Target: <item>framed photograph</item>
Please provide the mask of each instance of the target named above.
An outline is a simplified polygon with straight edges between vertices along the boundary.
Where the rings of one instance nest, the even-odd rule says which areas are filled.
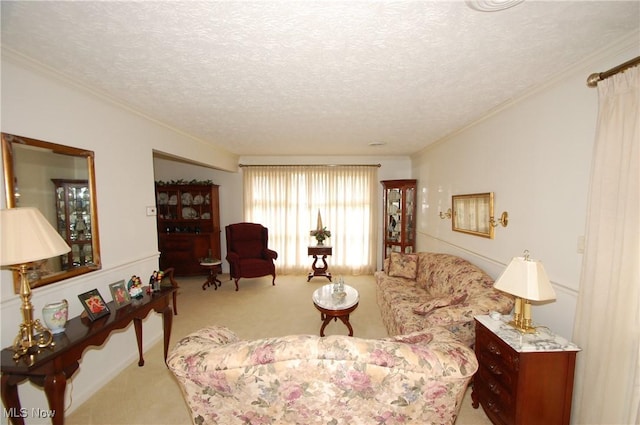
[[[126,287],[124,279],[120,281],[110,284],[109,286],[115,308],[118,309],[131,303],[131,298],[129,293]]]
[[[79,295],[78,296],[81,302],[91,321],[95,320],[106,315],[110,314],[109,308],[97,289],[92,290]]]

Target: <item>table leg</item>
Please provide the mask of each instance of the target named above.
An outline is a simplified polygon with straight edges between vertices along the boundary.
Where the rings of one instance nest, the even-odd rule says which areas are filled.
[[[332,280],[331,273],[327,272],[328,268],[328,265],[326,261],[327,255],[323,255],[321,259],[323,264],[321,267],[316,266],[319,259],[317,255],[313,255],[314,260],[312,266],[313,271],[308,274],[308,283],[314,276],[327,277],[330,281]]]
[[[44,382],[44,390],[49,403],[52,425],[64,425],[64,402],[66,386],[66,375],[62,372],[55,375],[46,375]]]
[[[325,315],[320,331],[320,337],[324,337],[324,331],[329,322],[333,319],[333,317],[326,315]]]
[[[212,285],[214,286],[214,290],[218,290],[218,286],[221,286],[222,282],[218,279],[219,269],[221,273],[221,266],[217,265],[213,266],[205,266],[209,269],[209,273],[206,281],[203,283],[202,288],[204,291],[208,287]]]
[[[142,319],[138,318],[134,318],[134,325],[136,336],[139,354],[139,360],[138,364],[140,367],[144,366],[144,362],[142,346]]]
[[[353,329],[349,321],[349,315],[346,315],[342,316],[338,316],[342,322],[346,325],[349,330],[349,336],[353,336]]]
[[[21,406],[18,393],[17,382],[10,382],[12,376],[3,374],[1,380],[1,396],[5,408],[4,412],[6,416],[13,425],[25,425],[24,418],[21,412]]]
[[[168,306],[163,310],[163,320],[164,342],[164,357],[165,365],[167,359],[169,346],[172,327],[172,323],[173,317],[172,312],[170,306],[166,305]]]
[[[473,385],[472,386],[473,389],[471,395],[472,402],[472,406],[474,409],[478,409],[479,405],[479,401],[477,392],[476,391],[477,386]]]

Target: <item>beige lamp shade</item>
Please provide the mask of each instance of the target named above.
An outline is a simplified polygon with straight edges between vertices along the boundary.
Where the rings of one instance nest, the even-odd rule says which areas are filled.
[[[62,238],[37,208],[29,207],[23,207],[0,210],[0,266],[19,265],[49,258],[69,252],[70,248]]]
[[[527,257],[514,257],[510,263],[501,275],[496,281],[494,287],[502,291],[527,300],[540,301],[554,300],[556,295],[541,262],[537,260],[532,260]]]

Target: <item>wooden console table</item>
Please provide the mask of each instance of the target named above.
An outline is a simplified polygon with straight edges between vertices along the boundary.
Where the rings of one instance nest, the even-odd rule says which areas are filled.
[[[323,277],[327,277],[331,282],[331,273],[326,270],[328,270],[328,266],[326,261],[326,257],[332,255],[332,246],[315,246],[308,246],[308,255],[313,256],[314,260],[312,267],[313,271],[308,274],[308,282],[314,277],[318,276]],[[323,266],[321,267],[317,266],[318,258],[320,256],[322,256],[322,260]]]
[[[148,294],[126,306],[116,310],[112,302],[109,303],[110,314],[93,322],[85,317],[78,316],[67,321],[65,333],[54,335],[55,346],[30,356],[25,356],[17,361],[13,359],[13,348],[6,348],[1,351],[1,382],[2,400],[11,423],[15,425],[24,425],[26,417],[32,409],[21,410],[17,384],[28,379],[44,389],[49,404],[51,421],[55,425],[64,425],[64,405],[66,381],[79,367],[79,362],[86,347],[102,345],[112,332],[127,327],[133,320],[136,334],[139,356],[138,366],[144,366],[142,346],[142,321],[148,314],[152,310],[162,314],[164,335],[164,358],[166,363],[172,326],[171,296],[178,290],[175,286]],[[21,412],[27,412],[26,416]]]

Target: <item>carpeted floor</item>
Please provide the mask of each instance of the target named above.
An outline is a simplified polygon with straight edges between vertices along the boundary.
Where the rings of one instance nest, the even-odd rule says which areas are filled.
[[[330,282],[325,278],[315,278],[308,282],[305,276],[277,276],[276,285],[272,287],[270,277],[240,280],[240,289],[237,293],[233,283],[224,274],[221,278],[223,285],[215,292],[212,287],[204,291],[200,288],[206,277],[179,278],[178,315],[174,316],[171,342],[171,346],[187,334],[209,324],[218,324],[226,326],[245,339],[292,334],[318,334],[321,324],[319,312],[313,306],[311,296],[314,290]],[[158,342],[145,355],[145,367],[138,367],[136,360],[90,399],[66,417],[66,423],[70,425],[126,424],[131,425],[186,425],[191,423],[187,408],[177,383],[162,361],[162,342]],[[380,338],[388,336],[381,320],[376,300],[374,278],[370,276],[347,276],[344,282],[356,288],[360,294],[359,307],[350,315],[355,337]],[[489,425],[490,422],[482,410],[471,408],[470,388],[466,394],[456,425]],[[338,320],[329,324],[325,330],[326,335],[347,334],[347,328]]]

